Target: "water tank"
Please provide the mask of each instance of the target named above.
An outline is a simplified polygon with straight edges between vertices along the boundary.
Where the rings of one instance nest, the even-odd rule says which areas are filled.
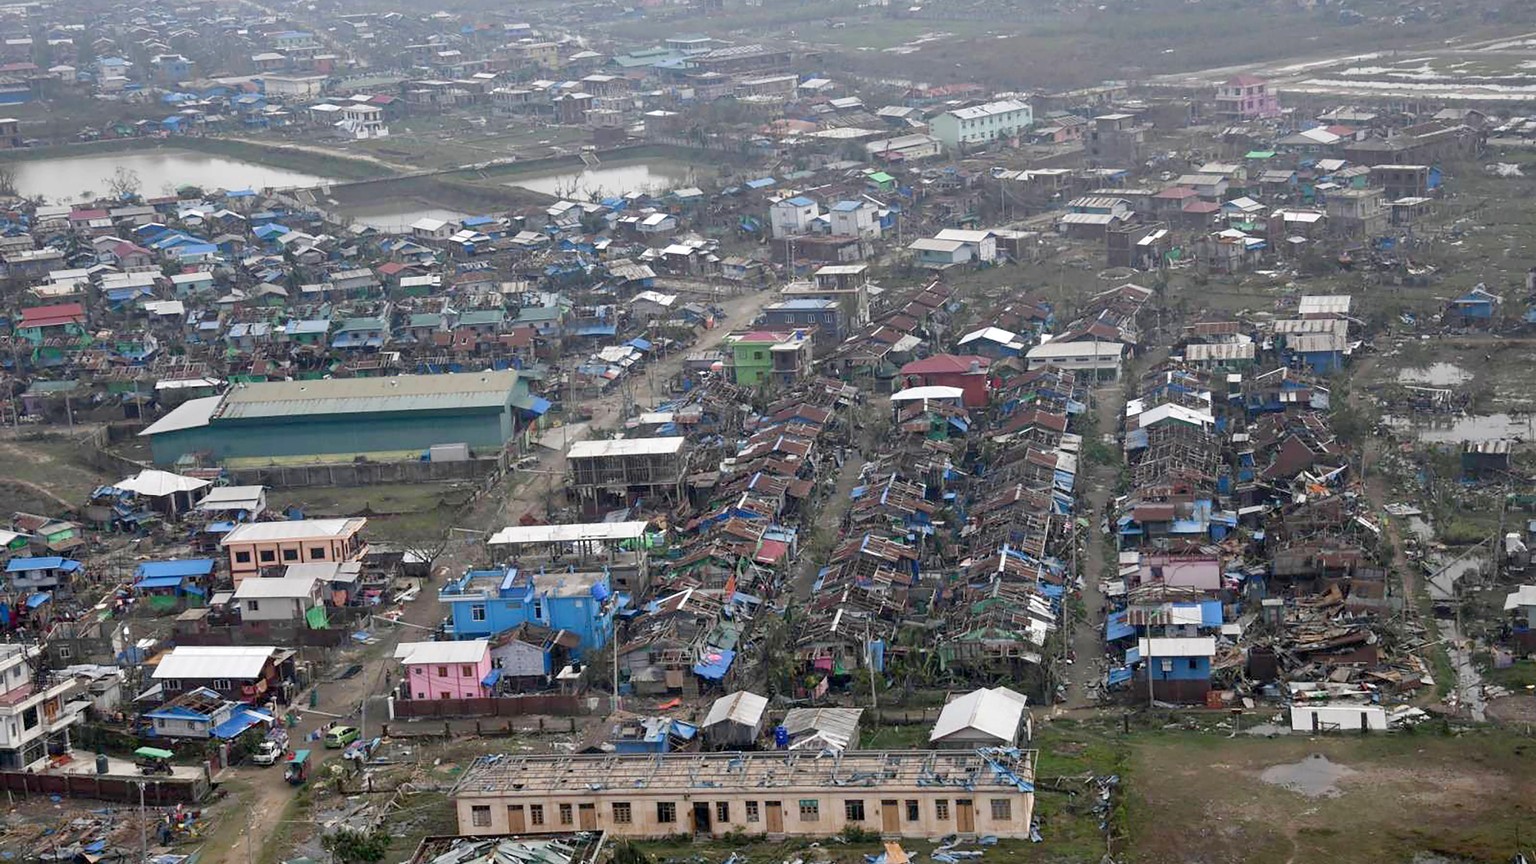
[[[787,749],[789,744],[789,733],[786,727],[782,725],[777,725],[774,729],[774,740],[776,749]]]
[[[98,754],[96,757],[96,773],[103,775],[108,774],[110,770],[110,765],[108,756],[104,754]]]

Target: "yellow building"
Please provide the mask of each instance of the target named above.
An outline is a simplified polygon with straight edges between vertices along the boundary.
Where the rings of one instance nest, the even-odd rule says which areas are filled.
[[[654,755],[533,756],[507,755],[481,757],[462,777],[451,794],[461,835],[493,835],[601,830],[617,836],[652,839],[680,833],[721,835],[734,831],[771,836],[831,836],[850,826],[894,836],[921,838],[955,834],[1027,838],[1032,815],[1035,752],[1002,747],[968,751],[847,751],[835,757],[793,751],[698,753]]]

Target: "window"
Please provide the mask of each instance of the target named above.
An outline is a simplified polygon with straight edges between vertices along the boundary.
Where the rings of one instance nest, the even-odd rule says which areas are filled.
[[[259,600],[249,599],[245,601],[242,601],[244,605],[245,611],[252,612],[260,611]]]
[[[460,670],[460,677],[470,678],[475,677],[475,667],[468,665],[461,665]]]
[[[1189,658],[1187,662],[1188,664],[1188,669],[1193,670],[1197,669],[1197,658]]]
[[[282,549],[282,557],[285,562],[295,562],[299,560],[300,554],[298,549]]]
[[[947,820],[950,818],[949,811],[949,801],[944,799],[935,800],[935,815],[938,820]]]
[[[272,563],[276,561],[276,556],[273,550],[267,549],[269,550],[260,550],[258,556],[261,563]]]
[[[906,820],[910,822],[916,822],[920,820],[919,801],[910,799],[905,801]]]
[[[749,801],[745,803],[746,821],[750,823],[755,823],[760,821],[759,801]]]
[[[412,671],[414,675],[420,676],[425,674],[425,668],[419,666],[415,667],[414,666]]]
[[[632,814],[630,802],[616,802],[612,804],[613,822],[616,824],[623,824],[627,825],[632,823]]]
[[[819,799],[800,799],[798,803],[801,822],[814,822],[819,821]]]
[[[729,802],[716,802],[716,822],[730,822],[730,807]]]
[[[544,607],[542,599],[535,599],[533,605],[533,618],[540,621],[544,620]]]
[[[1012,819],[1011,804],[1011,800],[1004,798],[995,798],[990,800],[991,816],[994,821],[1009,821]]]
[[[310,556],[310,560],[323,560],[326,556],[326,547],[311,547],[309,551]]]
[[[657,814],[657,822],[665,824],[675,823],[677,819],[676,806],[675,802],[657,802],[656,808]]]
[[[167,691],[179,691],[181,688],[181,684],[179,680],[175,679],[167,679],[162,682],[163,689]]]
[[[72,650],[68,647],[59,647],[57,650],[58,657],[63,660],[69,660],[72,656]]]
[[[489,827],[491,823],[490,808],[488,805],[476,805],[471,807],[472,823],[473,827]]]
[[[865,820],[866,816],[864,802],[861,800],[845,800],[845,817],[847,821],[860,822]]]
[[[212,683],[212,688],[221,691],[228,691],[234,689],[230,679],[215,679]]]
[[[251,559],[251,555],[249,551],[238,551],[234,553],[234,558],[237,563],[250,563]]]
[[[481,622],[485,621],[487,617],[486,605],[482,604],[473,604],[470,609],[470,616],[472,621]]]
[[[529,806],[529,816],[530,824],[534,826],[541,826],[545,824],[544,813],[544,806],[541,804],[533,804]]]
[[[572,805],[567,803],[558,804],[558,818],[561,825],[569,825],[573,824],[573,818]]]
[[[448,691],[440,691],[439,699],[444,700],[448,700],[452,698],[452,694]]]
[[[436,666],[436,675],[441,678],[445,678],[448,676],[447,667],[445,666]]]

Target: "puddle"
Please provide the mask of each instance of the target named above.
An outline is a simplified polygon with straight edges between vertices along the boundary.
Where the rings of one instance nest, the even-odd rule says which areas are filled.
[[[1243,728],[1241,731],[1245,734],[1258,737],[1267,737],[1285,735],[1289,735],[1292,731],[1289,726],[1282,726],[1278,724],[1270,723],[1261,723],[1250,727]]]
[[[1455,584],[1463,578],[1476,576],[1484,566],[1485,562],[1482,555],[1470,554],[1465,556],[1437,555],[1431,556],[1425,561],[1430,570],[1426,580],[1429,595],[1432,600],[1447,600],[1455,597]]]
[[[1395,429],[1409,431],[1421,441],[1435,443],[1483,442],[1505,439],[1520,441],[1536,440],[1536,415],[1512,415],[1505,413],[1465,416],[1433,416],[1414,418],[1400,416],[1390,416],[1385,419],[1386,424]]]
[[[1321,754],[1314,754],[1297,763],[1274,765],[1261,772],[1263,782],[1283,787],[1308,797],[1337,797],[1342,794],[1337,785],[1340,781],[1359,773],[1347,766],[1333,763]]]
[[[1405,368],[1399,372],[1397,378],[1398,382],[1440,387],[1447,387],[1473,380],[1473,374],[1455,364],[1443,362],[1438,362],[1423,367]]]

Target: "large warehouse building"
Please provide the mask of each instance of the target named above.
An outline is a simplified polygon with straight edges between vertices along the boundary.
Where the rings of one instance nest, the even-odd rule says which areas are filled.
[[[499,449],[517,433],[525,417],[537,416],[548,404],[530,395],[515,370],[445,375],[406,375],[377,378],[329,379],[238,384],[221,396],[188,400],[140,433],[149,439],[155,463],[171,464],[187,454],[205,454],[212,460],[317,456],[346,456],[420,450],[436,445],[464,443],[475,449]]]

